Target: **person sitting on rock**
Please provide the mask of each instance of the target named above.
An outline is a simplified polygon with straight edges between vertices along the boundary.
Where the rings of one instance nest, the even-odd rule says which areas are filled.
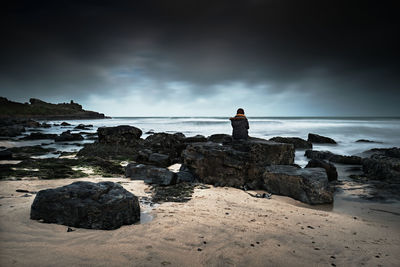
[[[232,132],[232,136],[234,140],[238,140],[242,139],[247,140],[248,138],[248,134],[249,124],[247,119],[242,108],[239,108],[235,117],[230,118],[231,123],[233,130]]]

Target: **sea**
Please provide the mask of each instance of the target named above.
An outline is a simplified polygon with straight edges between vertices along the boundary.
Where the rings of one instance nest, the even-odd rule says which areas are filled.
[[[383,148],[400,147],[400,117],[270,117],[248,117],[250,127],[249,132],[250,136],[267,139],[277,136],[288,137],[299,137],[307,140],[308,133],[314,133],[332,138],[337,141],[337,145],[323,144],[314,144],[313,150],[325,150],[342,155],[358,155],[367,150],[374,148]],[[38,129],[44,133],[54,133],[59,134],[64,131],[92,133],[97,131],[98,127],[108,127],[122,125],[128,125],[140,128],[143,132],[142,138],[146,138],[151,132],[182,133],[188,137],[198,135],[209,136],[213,134],[231,134],[232,129],[228,117],[115,117],[108,119],[84,120],[66,120],[72,126],[59,126],[65,120],[39,121],[49,123],[52,127]],[[313,208],[356,214],[362,212],[363,216],[369,215],[374,210],[386,210],[400,214],[400,201],[396,199],[381,201],[377,201],[374,186],[370,184],[353,180],[349,178],[352,166],[335,164],[338,170],[339,178],[339,183],[336,188],[334,205],[319,205]],[[52,140],[19,140],[20,137],[6,140],[0,140],[0,147],[4,148],[18,146],[42,145],[44,147],[53,147],[57,150],[70,152],[79,151],[84,143],[90,143],[95,141],[89,140],[56,143]],[[308,159],[304,157],[304,150],[296,150],[295,163],[303,167],[307,164]],[[94,125],[87,130],[75,130],[74,127],[80,124]],[[37,158],[57,157],[61,154],[49,154]],[[369,143],[355,142],[360,139],[374,141]],[[25,135],[38,130],[28,128]],[[361,174],[360,165],[355,173]],[[296,201],[297,205],[303,205]],[[399,219],[395,215],[395,220]]]

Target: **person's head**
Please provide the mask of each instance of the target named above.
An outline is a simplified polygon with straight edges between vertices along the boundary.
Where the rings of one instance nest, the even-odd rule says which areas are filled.
[[[240,108],[237,110],[237,114],[243,114],[244,116],[244,110],[241,108]]]

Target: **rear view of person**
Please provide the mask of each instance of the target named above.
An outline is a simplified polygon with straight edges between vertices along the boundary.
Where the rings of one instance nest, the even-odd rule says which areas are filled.
[[[235,140],[244,139],[244,140],[248,139],[248,134],[249,124],[247,119],[242,108],[239,108],[235,117],[230,118],[231,124],[233,129],[232,134],[233,139]]]

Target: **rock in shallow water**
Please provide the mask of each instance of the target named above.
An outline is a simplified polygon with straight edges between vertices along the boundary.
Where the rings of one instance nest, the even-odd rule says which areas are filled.
[[[300,169],[292,166],[284,165],[276,165],[272,166],[268,166],[263,175],[263,185],[266,190],[272,193],[291,197],[293,198],[309,204],[318,204],[333,203],[333,192],[330,190],[329,185],[328,178],[324,169],[320,168],[312,168]]]
[[[54,223],[61,224],[73,227],[110,230],[119,228],[120,226],[132,224],[140,220],[140,208],[138,198],[126,190],[121,185],[111,182],[102,182],[98,183],[84,182],[75,182],[69,185],[53,189],[42,190],[38,192],[32,205],[30,217],[35,220],[42,220],[46,223]]]
[[[312,148],[312,143],[303,139],[296,137],[274,137],[268,140],[280,143],[284,143],[293,144],[296,150],[297,149],[307,149]]]
[[[135,144],[138,142],[135,140],[139,139],[142,134],[142,131],[138,128],[132,126],[124,125],[120,125],[122,126],[110,127],[101,127],[97,129],[99,143],[104,144],[115,144],[124,145]]]
[[[335,166],[332,164],[323,160],[315,159],[311,159],[313,160],[310,160],[305,168],[313,168],[317,167],[325,169],[326,173],[327,173],[328,179],[329,181],[333,181],[337,180],[338,176],[338,174]]]
[[[314,143],[322,143],[337,144],[336,141],[328,137],[322,136],[317,134],[309,133],[308,136],[308,141]]]

